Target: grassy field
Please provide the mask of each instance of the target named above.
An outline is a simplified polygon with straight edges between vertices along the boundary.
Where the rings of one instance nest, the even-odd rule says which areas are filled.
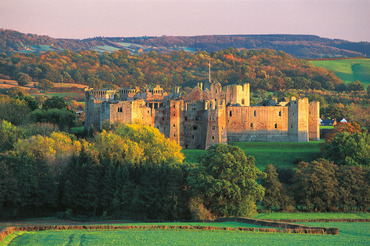
[[[269,219],[273,220],[284,219],[370,219],[370,213],[322,213],[318,212],[312,213],[304,213],[300,212],[298,213],[261,213],[254,217],[256,219]]]
[[[293,234],[281,233],[264,233],[229,231],[217,231],[185,230],[133,229],[127,230],[79,230],[57,231],[23,232],[16,232],[6,238],[0,245],[39,245],[245,245],[249,244],[254,245],[369,245],[370,241],[370,223],[335,223],[329,222],[325,223],[301,223],[312,226],[339,227],[339,236],[325,235]]]
[[[251,155],[255,157],[256,161],[255,160],[256,165],[260,170],[264,170],[267,164],[273,164],[278,167],[295,167],[294,161],[300,160],[309,162],[317,158],[320,152],[320,141],[313,141],[311,142],[306,142],[302,143],[294,142],[236,142],[232,144],[241,148],[247,155]],[[199,156],[205,153],[205,150],[182,150],[186,158],[185,161],[190,162],[197,162]]]
[[[349,59],[327,60],[315,60],[310,62],[317,67],[322,67],[328,70],[332,71],[346,84],[353,81],[358,80],[362,82],[366,88],[370,83],[370,59]]]

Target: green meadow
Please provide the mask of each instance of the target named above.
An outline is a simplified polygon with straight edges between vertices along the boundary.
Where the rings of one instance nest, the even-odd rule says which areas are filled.
[[[239,142],[229,143],[239,147],[248,155],[254,156],[256,165],[260,170],[264,170],[267,164],[272,164],[277,167],[290,168],[295,168],[296,163],[300,161],[304,161],[309,162],[316,159],[320,153],[320,145],[321,141],[302,142]],[[181,151],[185,154],[185,161],[190,162],[198,162],[198,157],[205,153],[205,150],[192,150],[186,149]]]
[[[157,229],[138,229],[116,230],[77,230],[55,231],[51,230],[35,232],[16,232],[6,237],[0,245],[100,245],[369,245],[370,241],[370,223],[351,223],[341,222],[307,223],[301,223],[312,226],[339,227],[339,235],[321,235],[299,234],[250,232],[232,231],[213,231],[199,230],[169,229],[165,230]]]
[[[317,67],[321,67],[334,72],[340,79],[342,79],[345,84],[357,80],[361,81],[364,84],[365,88],[370,84],[370,59],[363,58],[359,59],[348,59],[326,60],[316,60],[310,61],[313,65]]]
[[[339,213],[341,212],[335,213],[314,212],[310,212],[288,213],[281,213],[278,212],[274,213],[260,213],[253,218],[258,219],[274,220],[287,219],[370,219],[370,213]]]

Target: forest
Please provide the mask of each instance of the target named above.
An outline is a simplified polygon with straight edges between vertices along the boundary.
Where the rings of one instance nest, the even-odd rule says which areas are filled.
[[[210,53],[204,51],[193,53],[182,51],[175,51],[161,54],[154,51],[143,53],[139,55],[133,55],[127,50],[121,50],[110,53],[106,52],[101,54],[95,51],[82,51],[78,52],[66,51],[55,52],[50,51],[40,55],[30,54],[21,54],[17,53],[10,56],[4,54],[0,56],[0,74],[8,76],[12,79],[17,79],[21,73],[27,74],[32,80],[37,81],[44,79],[57,83],[76,83],[88,85],[92,88],[109,88],[129,86],[137,86],[141,87],[158,84],[168,91],[173,86],[188,87],[192,88],[198,83],[208,79],[208,64],[211,63],[212,69],[212,81],[219,81],[222,85],[250,83],[252,91],[258,89],[268,91],[275,91],[291,89],[308,89],[343,90],[343,83],[337,76],[325,69],[315,67],[304,61],[296,59],[286,53],[269,50],[241,50],[229,48],[224,50]]]

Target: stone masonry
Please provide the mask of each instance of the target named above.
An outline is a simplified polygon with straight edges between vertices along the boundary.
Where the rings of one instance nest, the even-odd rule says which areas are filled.
[[[99,90],[89,89],[85,90],[86,102],[86,116],[85,127],[88,131],[92,125],[95,129],[102,129],[103,122],[116,123],[140,123],[147,126],[155,127],[167,137],[179,144],[184,148],[195,149],[205,149],[214,144],[238,141],[283,142],[305,142],[319,140],[319,102],[313,102],[309,103],[307,98],[299,99],[291,98],[289,102],[283,102],[274,106],[250,106],[250,89],[249,84],[239,85],[230,85],[223,88],[220,83],[206,82],[203,86],[200,82],[188,95],[181,95],[180,87],[174,87],[172,93],[168,94],[158,86],[141,90],[137,88],[123,88],[119,89],[120,100],[114,100],[115,90]]]

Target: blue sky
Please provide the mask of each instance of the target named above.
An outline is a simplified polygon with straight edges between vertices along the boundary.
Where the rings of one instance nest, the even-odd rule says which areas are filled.
[[[323,37],[343,39],[353,41],[370,41],[370,0],[219,0],[215,1],[211,0],[101,0],[0,0],[0,27],[15,30],[26,33],[32,33],[59,38],[85,38],[97,36],[144,36],[181,35],[185,36],[215,34],[311,34]]]

